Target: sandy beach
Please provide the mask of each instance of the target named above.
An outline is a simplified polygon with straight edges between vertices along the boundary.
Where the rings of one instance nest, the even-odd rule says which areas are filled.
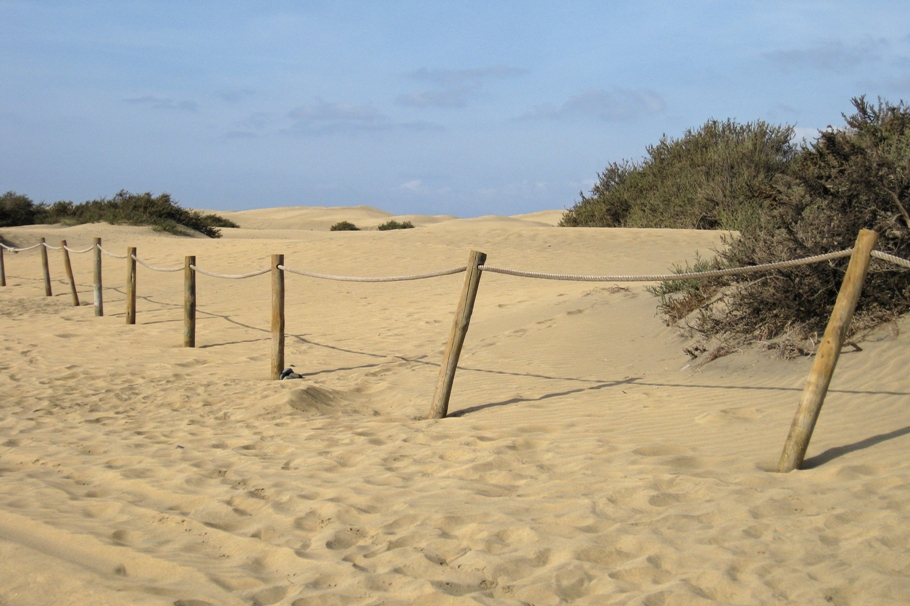
[[[92,312],[92,254],[71,255],[81,306],[72,306],[60,251],[49,251],[53,297],[44,296],[39,252],[5,253],[6,283],[0,299],[0,605],[292,605],[631,604],[651,606],[722,604],[878,605],[910,603],[910,327],[906,318],[842,354],[802,471],[773,474],[812,359],[785,361],[751,348],[696,367],[682,350],[686,340],[656,316],[656,300],[639,284],[556,282],[484,273],[446,419],[426,421],[440,364],[464,274],[403,283],[338,283],[287,274],[287,361],[303,379],[269,381],[270,276],[237,281],[198,276],[197,348],[182,348],[183,275],[139,268],[137,324],[124,324],[126,262],[104,256],[104,317]],[[270,254],[283,253],[288,266],[328,274],[379,276],[423,273],[465,265],[470,249],[486,252],[490,266],[585,275],[661,273],[719,245],[720,233],[682,230],[556,228],[559,210],[512,217],[396,217],[373,208],[291,208],[222,213],[242,226],[217,239],[178,237],[141,227],[94,225],[3,228],[0,235],[15,246],[30,246],[42,238],[83,250],[100,236],[106,249],[121,255],[132,245],[141,259],[158,267],[176,267],[195,254],[199,268],[221,273],[242,273],[268,267]],[[412,221],[416,229],[379,232],[374,227],[392,218]],[[344,219],[368,230],[330,233],[329,226]]]

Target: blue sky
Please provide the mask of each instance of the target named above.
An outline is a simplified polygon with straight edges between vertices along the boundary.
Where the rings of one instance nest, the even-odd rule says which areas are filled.
[[[399,214],[511,214],[571,206],[608,162],[639,157],[664,134],[674,138],[712,118],[794,124],[802,135],[840,123],[854,95],[910,100],[910,2],[830,1],[523,2],[173,1],[0,1],[0,190],[22,192],[37,201],[88,200],[121,191],[169,193],[186,207],[232,210],[287,205],[371,205]]]

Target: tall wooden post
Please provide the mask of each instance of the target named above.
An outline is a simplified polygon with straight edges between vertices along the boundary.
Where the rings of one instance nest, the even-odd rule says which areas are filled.
[[[128,247],[127,252],[127,273],[126,296],[126,323],[133,326],[136,322],[136,262],[135,258],[136,252],[136,247]]]
[[[4,248],[0,245],[0,287],[5,287],[6,285],[5,267],[4,260]]]
[[[433,403],[430,411],[429,418],[443,418],[447,415],[448,407],[458,362],[462,348],[469,326],[482,272],[479,267],[486,262],[486,253],[471,250],[469,257],[468,265],[463,288],[444,355],[436,385]]]
[[[41,244],[40,248],[45,292],[46,296],[52,296],[51,282],[49,272],[48,258],[47,249],[45,245],[45,238],[41,238]]]
[[[61,240],[60,246],[62,255],[63,256],[64,266],[70,285],[71,297],[74,306],[78,307],[80,303],[77,291],[70,259],[69,252],[67,249],[67,245],[66,240]]]
[[[786,441],[778,466],[777,472],[788,472],[799,468],[802,464],[840,354],[841,349],[863,286],[871,258],[871,253],[877,242],[878,234],[874,231],[862,229],[859,234],[850,261],[823,338],[820,344]]]
[[[285,286],[284,271],[278,267],[284,265],[284,254],[276,254],[271,256],[271,283],[272,287],[271,296],[271,380],[278,380],[284,368],[285,358]]]
[[[102,281],[101,238],[95,238],[93,252],[93,299],[95,316],[103,316]]]
[[[196,317],[196,275],[193,267],[196,263],[196,256],[186,256],[184,268],[184,322],[183,347],[195,347]]]

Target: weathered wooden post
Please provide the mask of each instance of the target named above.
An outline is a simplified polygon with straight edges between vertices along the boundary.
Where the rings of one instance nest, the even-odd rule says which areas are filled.
[[[193,268],[196,263],[196,256],[186,256],[184,268],[184,322],[183,347],[195,347],[196,317],[196,276]]]
[[[436,385],[433,403],[430,411],[429,418],[444,418],[447,414],[449,401],[459,358],[470,322],[482,272],[480,268],[486,261],[486,253],[471,250],[470,254],[463,288],[444,355]]]
[[[61,240],[60,247],[63,256],[64,266],[70,285],[71,294],[73,306],[80,307],[80,303],[77,291],[68,250],[66,240]]]
[[[40,248],[45,292],[46,296],[52,296],[52,292],[49,271],[47,248],[45,244],[45,238],[41,238],[41,244]]]
[[[93,299],[95,316],[103,316],[102,281],[101,238],[95,238],[93,252]]]
[[[5,287],[6,285],[5,269],[4,258],[4,248],[0,245],[0,287]]]
[[[136,247],[128,247],[127,252],[127,273],[126,296],[126,323],[133,326],[136,322],[136,251]]]
[[[789,472],[800,467],[803,461],[829,385],[867,273],[871,258],[871,253],[877,242],[878,234],[874,231],[862,229],[859,234],[850,261],[823,338],[820,344],[787,438],[778,466],[777,472]]]
[[[284,265],[284,254],[273,254],[271,260],[271,380],[278,380],[284,368],[285,352],[285,286],[284,271],[278,267]]]

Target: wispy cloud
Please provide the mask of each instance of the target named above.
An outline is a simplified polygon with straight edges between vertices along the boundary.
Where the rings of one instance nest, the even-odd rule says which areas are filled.
[[[888,47],[887,41],[869,39],[857,44],[850,45],[838,40],[830,40],[809,48],[780,50],[764,53],[763,57],[780,69],[801,68],[805,67],[825,71],[843,72],[855,67],[864,63],[882,60],[882,51]]]
[[[417,121],[413,122],[396,122],[369,105],[355,105],[339,103],[329,103],[318,99],[315,104],[306,104],[296,107],[287,114],[294,122],[285,132],[300,134],[324,134],[340,132],[370,132],[400,130],[442,130],[441,126],[433,123]]]
[[[223,90],[216,93],[219,98],[228,103],[237,103],[245,98],[255,95],[255,90],[248,88],[240,88],[236,89]]]
[[[471,97],[481,91],[484,82],[520,76],[528,72],[524,69],[504,66],[494,66],[485,68],[452,70],[453,69],[433,69],[421,68],[407,75],[412,79],[437,85],[438,89],[400,95],[396,100],[397,104],[415,107],[465,107]]]
[[[199,106],[195,101],[182,100],[182,101],[169,98],[146,95],[146,96],[124,99],[124,102],[135,105],[144,105],[155,109],[178,110],[192,112],[198,111]]]
[[[560,119],[591,116],[610,121],[623,120],[660,113],[665,109],[666,105],[659,93],[646,89],[640,90],[615,89],[611,92],[603,90],[591,90],[571,97],[560,106],[545,104],[537,106],[520,118],[525,119]]]

